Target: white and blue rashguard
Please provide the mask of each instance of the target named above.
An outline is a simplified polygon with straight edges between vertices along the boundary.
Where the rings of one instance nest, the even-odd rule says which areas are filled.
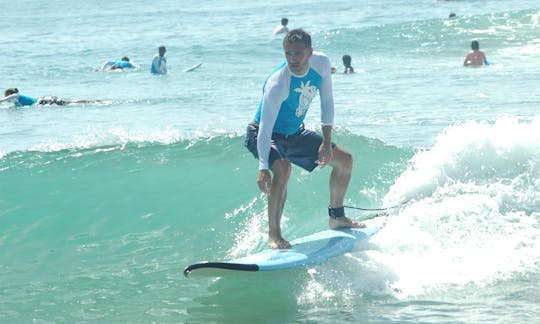
[[[152,62],[151,67],[151,73],[156,74],[166,74],[167,72],[167,62],[166,58],[159,55],[155,55]]]
[[[292,73],[285,62],[274,70],[268,77],[263,86],[263,96],[254,118],[255,123],[259,124],[257,147],[259,162],[259,170],[269,170],[269,156],[271,147],[272,133],[291,135],[301,130],[307,112],[312,101],[319,91],[321,106],[321,126],[332,126],[334,121],[334,105],[331,76],[331,66],[329,58],[323,53],[314,51],[309,60],[309,67],[306,73],[300,76]]]

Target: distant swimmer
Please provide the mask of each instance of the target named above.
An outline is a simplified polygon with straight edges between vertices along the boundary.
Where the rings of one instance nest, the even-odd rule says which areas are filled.
[[[151,73],[156,74],[166,74],[167,72],[167,60],[164,56],[166,52],[166,47],[161,45],[158,49],[158,54],[155,55],[152,62],[151,69]]]
[[[471,51],[467,54],[465,59],[463,65],[467,67],[478,67],[484,65],[482,64],[489,65],[489,63],[484,52],[479,50],[479,41],[475,40],[471,42],[471,47],[472,51]]]
[[[132,60],[128,59],[130,58],[125,56],[120,59],[122,60],[110,61],[106,61],[103,65],[101,69],[107,71],[121,70],[126,69],[135,68],[139,68],[139,66],[135,64]]]
[[[286,18],[282,18],[281,20],[281,24],[276,26],[273,32],[273,35],[281,34],[283,33],[287,33],[289,30],[288,26],[287,28],[288,23],[288,19]]]
[[[343,74],[349,74],[354,73],[354,69],[351,65],[351,63],[352,59],[350,55],[343,55],[342,60],[345,67]]]
[[[77,104],[98,103],[103,102],[99,100],[73,100],[63,99],[58,97],[52,96],[47,96],[39,98],[30,97],[23,94],[19,92],[18,88],[9,88],[4,91],[4,98],[0,98],[0,102],[11,102],[17,107],[37,105],[53,105],[62,106],[70,104]]]

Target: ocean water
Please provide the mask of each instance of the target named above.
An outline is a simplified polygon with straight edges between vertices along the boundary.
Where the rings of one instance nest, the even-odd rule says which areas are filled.
[[[104,104],[17,108],[0,103],[0,322],[5,323],[184,323],[345,323],[535,323],[540,317],[540,94],[540,7],[537,1],[404,1],[274,1],[270,3],[207,0],[193,1],[23,1],[1,7],[0,89],[15,87],[27,95],[104,100]],[[352,252],[319,265],[273,273],[231,275],[220,278],[184,278],[183,268],[197,261],[235,258],[266,248],[265,198],[256,187],[257,162],[243,147],[244,129],[256,110],[265,76],[284,59],[280,39],[270,34],[283,15],[289,18],[289,27],[302,27],[312,33],[315,49],[326,52],[339,71],[333,76],[336,107],[335,142],[353,152],[355,164],[346,204],[374,209],[409,201],[406,205],[367,222],[384,227],[378,234]],[[310,174],[295,167],[289,186],[289,196],[282,224],[285,237],[290,239],[325,229],[329,169],[320,169]],[[475,38],[493,65],[481,68],[462,68],[462,61]],[[109,73],[96,70],[104,61],[128,56],[141,66],[139,70]],[[149,73],[151,59],[161,44],[167,46],[169,73],[160,77]],[[341,55],[350,53],[356,74],[342,75]],[[316,130],[320,111],[316,100],[308,113],[307,126]],[[348,210],[350,217],[369,219],[372,213]],[[191,72],[183,71],[200,62],[202,66]]]

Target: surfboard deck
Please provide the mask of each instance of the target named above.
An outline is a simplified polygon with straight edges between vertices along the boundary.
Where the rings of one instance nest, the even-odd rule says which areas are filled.
[[[327,230],[296,239],[290,242],[292,247],[288,249],[267,249],[260,252],[236,259],[228,261],[209,262],[205,261],[200,262],[190,265],[183,270],[186,277],[199,276],[219,276],[231,271],[248,271],[252,272],[263,271],[273,271],[294,268],[317,263],[321,263],[333,257],[341,255],[352,250],[357,242],[368,239],[379,231],[379,227],[374,227]]]
[[[202,63],[198,63],[198,64],[192,66],[184,70],[184,72],[189,72],[193,71],[198,68],[202,65]]]

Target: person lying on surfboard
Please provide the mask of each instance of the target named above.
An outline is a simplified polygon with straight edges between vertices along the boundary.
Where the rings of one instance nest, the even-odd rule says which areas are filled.
[[[318,166],[322,168],[329,164],[333,168],[330,178],[329,227],[333,229],[344,227],[365,227],[365,224],[357,222],[345,216],[343,202],[351,176],[353,160],[350,153],[331,141],[334,118],[334,102],[333,98],[330,60],[324,53],[313,51],[310,35],[302,29],[293,29],[286,34],[283,41],[284,52],[286,60],[268,76],[264,84],[262,97],[255,115],[247,128],[245,146],[259,161],[259,169],[257,180],[260,190],[268,195],[269,244],[271,248],[290,248],[290,243],[282,237],[280,223],[287,195],[287,185],[291,171],[291,163],[311,172]],[[304,128],[303,122],[309,107],[318,91],[320,96],[321,110],[322,135]]]
[[[139,68],[139,66],[134,63],[129,57],[125,56],[120,59],[122,60],[110,61],[106,61],[102,66],[101,70],[106,71],[118,71],[126,69]]]
[[[4,98],[0,98],[0,103],[4,102],[12,102],[15,107],[19,107],[28,106],[38,105],[63,106],[71,104],[83,104],[104,103],[100,100],[70,99],[64,99],[54,96],[46,96],[38,98],[28,96],[23,94],[19,92],[18,88],[9,88],[4,91]]]

